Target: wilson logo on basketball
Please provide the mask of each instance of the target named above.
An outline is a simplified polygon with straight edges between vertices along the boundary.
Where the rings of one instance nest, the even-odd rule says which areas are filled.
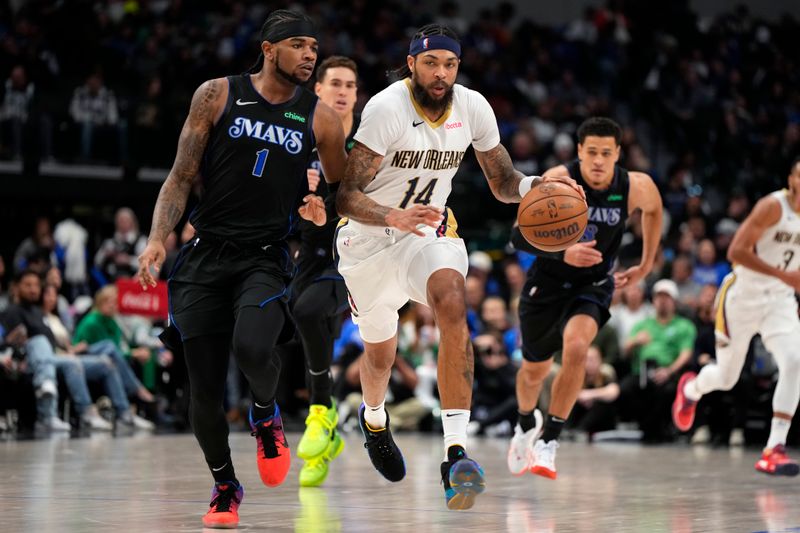
[[[445,124],[445,129],[451,129],[462,128],[463,126],[462,122],[458,121],[454,122]]]
[[[547,230],[541,230],[537,229],[533,230],[533,235],[540,239],[544,239],[551,238],[559,240],[572,236],[579,232],[582,229],[576,221],[566,226]]]

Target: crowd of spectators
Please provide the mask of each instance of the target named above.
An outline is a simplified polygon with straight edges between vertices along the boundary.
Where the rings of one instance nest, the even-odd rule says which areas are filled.
[[[357,59],[360,75],[359,106],[386,85],[386,71],[404,61],[410,31],[430,20],[444,22],[460,33],[465,48],[458,81],[485,94],[495,111],[504,143],[518,168],[531,175],[575,158],[575,129],[587,116],[609,115],[623,124],[623,165],[652,175],[662,192],[665,208],[664,233],[654,271],[642,285],[616,293],[611,323],[602,330],[588,360],[586,386],[571,424],[576,431],[594,434],[614,428],[620,420],[638,426],[646,440],[672,439],[667,402],[682,368],[699,367],[713,360],[713,296],[730,266],[725,259],[730,240],[758,196],[783,186],[791,162],[800,152],[800,52],[793,42],[800,23],[789,15],[769,22],[755,18],[744,5],[710,19],[699,18],[682,2],[645,3],[619,0],[586,9],[581,18],[549,27],[519,16],[510,2],[481,10],[473,20],[466,20],[455,1],[402,7],[396,2],[300,2],[292,6],[305,10],[319,23],[321,55],[342,54]],[[129,167],[168,167],[191,94],[204,79],[246,71],[256,60],[258,28],[276,2],[83,1],[67,3],[45,0],[34,2],[0,2],[0,159],[34,158],[67,162],[120,164]],[[168,425],[180,416],[181,380],[180,360],[158,344],[156,324],[118,314],[101,288],[133,274],[144,239],[133,211],[122,208],[114,216],[115,231],[103,243],[72,218],[39,218],[8,264],[0,292],[0,307],[38,306],[51,335],[37,336],[3,320],[3,379],[28,381],[31,418],[42,428],[58,429],[65,394],[71,397],[73,424],[90,426],[96,408],[83,405],[87,394],[112,397],[110,421],[150,420]],[[467,287],[468,319],[475,347],[476,381],[473,433],[506,434],[514,420],[514,376],[520,357],[516,307],[526,272],[534,258],[506,245],[514,208],[495,202],[474,202],[476,194],[491,194],[473,160],[468,158],[454,183],[452,204],[471,250]],[[437,331],[427,308],[411,304],[402,317],[399,360],[392,373],[392,417],[410,428],[435,427]],[[745,431],[769,418],[763,397],[773,384],[775,367],[756,337],[742,383],[730,392],[711,395],[700,408],[695,443],[723,438],[740,445]],[[359,338],[351,323],[346,321],[336,349],[337,394],[344,409],[358,389]],[[50,383],[72,354],[103,358],[96,378],[83,361],[83,381],[64,375],[60,388]],[[641,220],[633,215],[619,256],[622,267],[637,262],[641,253]],[[238,421],[243,402],[238,372],[233,366],[229,376],[229,419]],[[303,376],[284,388],[281,402],[303,404]],[[168,263],[193,233],[189,225],[168,244]],[[20,295],[22,280],[37,275],[40,295]],[[115,375],[122,393],[90,383]],[[20,395],[2,393],[2,410]],[[98,355],[84,351],[100,343],[108,350]],[[671,341],[674,328],[680,329],[680,345]]]

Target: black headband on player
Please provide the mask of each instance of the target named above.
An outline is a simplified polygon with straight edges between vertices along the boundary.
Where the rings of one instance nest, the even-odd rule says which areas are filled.
[[[295,20],[297,21],[284,22],[263,32],[261,36],[261,41],[268,41],[272,43],[276,43],[285,39],[295,37],[306,37],[317,38],[316,29],[310,21],[304,20]]]
[[[276,43],[287,38],[298,37],[309,37],[317,39],[316,33],[316,29],[310,21],[304,20],[296,20],[298,21],[284,22],[274,27],[262,31],[261,37],[261,41],[267,41],[271,43]],[[253,74],[261,70],[264,62],[264,57],[262,52],[259,56],[256,62],[246,73]]]
[[[459,59],[461,55],[461,47],[458,41],[445,35],[430,35],[432,36],[422,37],[418,39],[412,40],[409,46],[409,55],[415,56],[422,52],[429,50],[447,50],[453,52]]]

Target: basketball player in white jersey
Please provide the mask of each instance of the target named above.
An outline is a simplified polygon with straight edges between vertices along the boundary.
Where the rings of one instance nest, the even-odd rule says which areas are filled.
[[[461,47],[454,32],[436,23],[422,27],[411,40],[407,62],[409,78],[394,83],[371,99],[362,113],[362,119],[337,196],[337,209],[344,218],[336,237],[338,268],[349,290],[352,315],[366,346],[360,372],[364,403],[358,413],[370,459],[377,470],[390,481],[400,481],[405,475],[405,462],[390,433],[384,399],[396,351],[398,310],[410,299],[430,306],[441,332],[438,373],[446,456],[441,468],[447,506],[451,509],[469,509],[484,487],[483,471],[477,463],[466,456],[466,428],[469,420],[473,377],[473,353],[466,323],[465,280],[468,264],[465,246],[455,233],[456,225],[451,211],[444,208],[454,176],[467,148],[472,145],[495,197],[507,203],[518,202],[540,177],[526,177],[514,170],[509,155],[501,144],[494,113],[483,95],[455,83]],[[569,177],[548,178],[565,182],[582,191]]]
[[[756,470],[773,475],[796,476],[800,470],[800,466],[786,455],[785,444],[790,425],[800,399],[800,322],[795,292],[800,291],[800,159],[796,159],[788,177],[788,189],[775,192],[761,199],[737,231],[729,248],[728,258],[734,265],[733,272],[726,277],[718,292],[716,315],[716,364],[706,365],[698,375],[688,371],[681,378],[672,411],[675,426],[686,432],[692,427],[697,402],[704,395],[715,390],[729,390],[738,381],[751,338],[759,332],[765,345],[775,358],[780,373],[773,398],[773,415],[769,439],[760,459],[755,464]]]

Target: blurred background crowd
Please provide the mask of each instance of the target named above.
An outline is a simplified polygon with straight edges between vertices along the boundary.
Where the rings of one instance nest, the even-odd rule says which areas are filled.
[[[627,438],[658,442],[676,438],[668,417],[677,377],[665,369],[681,357],[697,368],[714,359],[713,314],[715,291],[730,267],[724,256],[733,234],[759,197],[785,185],[790,165],[800,153],[800,51],[795,42],[800,26],[796,11],[762,18],[745,5],[724,7],[712,16],[699,16],[688,1],[652,3],[618,0],[590,3],[568,21],[539,21],[513,2],[464,9],[461,2],[278,2],[182,0],[30,1],[0,0],[0,170],[3,181],[0,256],[0,305],[3,345],[0,368],[0,431],[120,428],[182,430],[186,424],[184,363],[158,341],[162,321],[117,310],[117,285],[136,272],[159,182],[169,166],[193,90],[205,79],[246,71],[258,58],[257,32],[269,11],[279,6],[305,10],[319,23],[321,58],[334,54],[348,55],[359,63],[359,105],[387,85],[386,72],[404,62],[410,33],[427,21],[445,22],[460,34],[464,50],[458,81],[483,93],[494,108],[503,140],[519,170],[531,175],[576,158],[575,129],[587,116],[610,116],[624,126],[621,165],[651,174],[660,188],[665,206],[664,234],[655,269],[643,285],[617,292],[610,324],[603,328],[588,359],[586,383],[571,423],[576,438]],[[491,194],[474,158],[465,158],[450,200],[471,253],[467,291],[476,362],[472,433],[508,435],[515,416],[514,381],[520,354],[516,306],[532,256],[513,250],[507,242],[516,207],[477,199]],[[437,423],[436,366],[438,333],[428,308],[411,304],[401,316],[401,343],[391,387],[391,418],[398,428],[432,430]],[[767,430],[776,369],[770,355],[755,337],[742,379],[733,390],[704,398],[692,442],[759,442]],[[358,359],[362,350],[357,331],[347,320],[336,348],[336,394],[346,412],[358,393]],[[306,397],[302,360],[288,358],[279,401],[289,418],[302,423]],[[228,381],[229,420],[238,424],[248,401],[239,372],[232,366]],[[641,224],[635,215],[625,236],[619,265],[637,263],[641,252]],[[168,262],[194,233],[187,223],[170,238]]]

